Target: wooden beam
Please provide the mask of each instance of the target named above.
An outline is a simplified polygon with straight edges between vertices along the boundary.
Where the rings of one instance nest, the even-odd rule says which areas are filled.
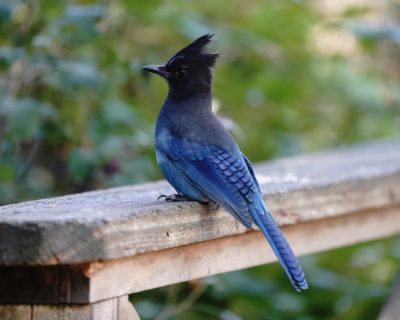
[[[57,320],[61,319],[76,320],[139,320],[139,317],[132,304],[128,301],[128,296],[116,298],[97,303],[85,305],[4,305],[0,305],[0,319],[5,320]]]
[[[243,234],[246,230],[223,210],[213,211],[209,207],[190,202],[175,204],[155,201],[160,193],[174,192],[164,181],[136,186],[131,186],[22,203],[0,207],[0,266],[77,264],[130,257],[136,255],[230,236]],[[382,142],[321,153],[279,160],[257,166],[256,171],[269,206],[280,225],[288,225],[317,220],[400,204],[400,139],[389,142]]]
[[[5,267],[0,275],[4,282],[0,284],[0,303],[89,303],[198,278],[268,263],[277,260],[260,231],[251,231],[243,234],[215,239],[187,245],[105,262],[97,262],[80,265],[36,267],[30,266],[21,268]],[[283,227],[284,232],[297,255],[303,255],[389,236],[400,233],[400,206],[358,212],[331,217]],[[57,279],[55,275],[59,269],[64,270]],[[60,290],[60,286],[69,290]],[[8,268],[8,273],[3,271]],[[15,287],[15,283],[21,284]]]
[[[42,303],[53,304],[84,303],[90,302],[88,298],[89,296],[90,280],[83,271],[88,266],[84,265],[51,265],[47,266],[0,266],[0,304],[12,304],[21,303],[38,304]]]
[[[86,274],[91,281],[89,301],[97,301],[108,297],[137,292],[207,276],[241,269],[276,261],[276,258],[259,230],[239,235],[221,238],[175,248],[163,250],[109,262],[93,264],[86,270]],[[328,218],[284,227],[283,230],[297,255],[303,255],[389,236],[400,233],[400,206],[378,210],[365,211],[352,214]],[[288,291],[291,283],[288,283]]]

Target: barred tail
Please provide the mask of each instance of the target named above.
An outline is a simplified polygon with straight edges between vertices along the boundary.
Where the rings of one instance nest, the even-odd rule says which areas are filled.
[[[266,206],[261,202],[259,206],[253,205],[250,209],[254,221],[261,230],[268,241],[289,278],[295,289],[299,292],[303,289],[308,289],[308,285],[301,267],[297,259],[293,253],[287,241]]]

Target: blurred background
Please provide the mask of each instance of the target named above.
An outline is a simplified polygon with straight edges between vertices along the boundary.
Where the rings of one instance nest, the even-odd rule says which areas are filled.
[[[214,108],[238,141],[245,154],[254,162],[365,141],[396,136],[400,130],[400,5],[399,0],[277,1],[252,0],[244,1],[141,1],[137,0],[73,1],[34,0],[30,1],[0,0],[0,204],[136,183],[163,178],[155,162],[153,128],[158,111],[167,93],[167,85],[161,78],[143,74],[140,65],[163,63],[180,48],[206,32],[215,33],[214,50],[223,53],[216,67],[214,81]],[[384,240],[301,258],[312,289],[302,294],[295,294],[279,266],[273,264],[150,291],[133,296],[132,300],[143,319],[375,319],[391,288],[400,262],[400,238]]]

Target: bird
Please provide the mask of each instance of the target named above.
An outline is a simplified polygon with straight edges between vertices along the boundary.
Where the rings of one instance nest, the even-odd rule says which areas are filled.
[[[174,54],[165,65],[148,65],[141,67],[145,71],[159,75],[168,82],[168,94],[158,115],[155,127],[155,139],[156,159],[160,169],[168,182],[175,188],[176,194],[159,196],[170,202],[185,201],[195,201],[222,207],[248,229],[252,229],[253,223],[258,226],[269,243],[296,291],[307,289],[308,285],[301,267],[297,259],[264,201],[252,164],[239,148],[238,144],[212,111],[212,71],[220,54],[208,51],[214,34],[205,34]]]

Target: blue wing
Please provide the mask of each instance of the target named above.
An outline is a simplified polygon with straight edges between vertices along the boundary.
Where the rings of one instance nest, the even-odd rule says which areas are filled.
[[[222,206],[245,226],[250,229],[252,222],[257,224],[270,244],[296,290],[307,289],[307,284],[302,270],[290,247],[263,201],[259,186],[250,163],[242,154],[236,144],[229,150],[214,146],[203,146],[198,143],[175,138],[168,144],[168,148],[158,148],[157,152],[162,156],[164,163],[159,167],[173,167],[173,174],[169,173],[169,181],[178,191],[185,195],[197,199],[191,196],[195,190],[199,194],[208,198]],[[181,181],[185,181],[184,186]]]
[[[181,152],[179,158],[176,157],[177,153],[170,152],[167,154],[161,151],[157,151],[157,157],[160,167],[168,181],[171,183],[178,192],[192,199],[199,201],[211,200],[222,206],[244,225],[248,228],[251,228],[252,220],[247,203],[246,196],[250,196],[250,191],[256,188],[253,184],[252,179],[246,178],[246,166],[233,156],[214,149],[208,156],[202,156],[197,159],[188,160],[183,158]]]

